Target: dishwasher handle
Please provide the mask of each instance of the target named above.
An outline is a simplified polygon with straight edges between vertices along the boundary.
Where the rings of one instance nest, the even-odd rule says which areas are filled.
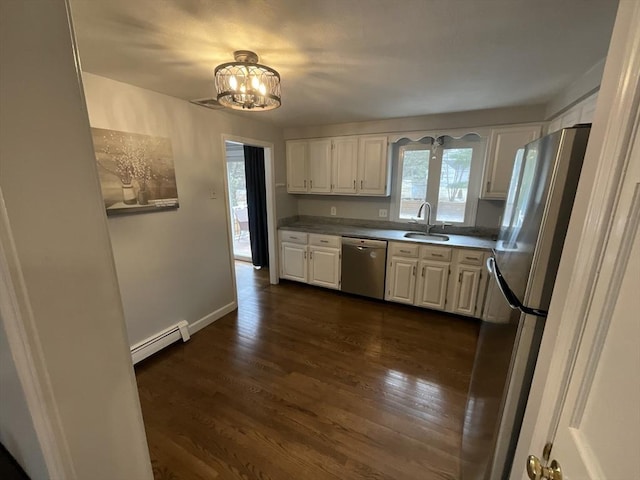
[[[387,243],[386,241],[366,239],[350,237],[343,237],[341,242],[343,247],[361,247],[360,250],[367,248],[387,249]]]

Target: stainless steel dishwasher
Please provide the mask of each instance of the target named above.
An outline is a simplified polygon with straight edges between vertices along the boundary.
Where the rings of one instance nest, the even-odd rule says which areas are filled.
[[[341,291],[379,299],[384,299],[387,241],[342,237],[342,246]]]

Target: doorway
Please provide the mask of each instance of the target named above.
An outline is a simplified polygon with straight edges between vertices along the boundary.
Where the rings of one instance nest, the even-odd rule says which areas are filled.
[[[234,260],[250,262],[252,257],[248,216],[247,191],[245,167],[244,145],[240,143],[226,140],[225,145],[227,172],[228,197],[229,212],[231,220],[232,246]]]
[[[268,276],[271,284],[278,284],[277,267],[278,263],[277,252],[277,228],[276,223],[273,144],[258,140],[222,134],[222,142],[225,158],[225,172],[224,176],[230,253],[230,265],[237,297],[235,262],[240,261],[255,263],[252,259],[255,255],[256,243],[261,250],[258,255],[260,264],[271,266]],[[255,190],[262,190],[263,212],[256,214],[255,199]],[[260,217],[260,225],[256,226],[256,217]],[[260,167],[256,173],[256,164]]]

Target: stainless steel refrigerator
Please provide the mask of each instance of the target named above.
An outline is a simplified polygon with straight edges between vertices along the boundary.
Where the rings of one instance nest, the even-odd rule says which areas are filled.
[[[466,407],[462,442],[461,475],[462,480],[495,480],[507,477],[510,471],[543,331],[577,186],[590,129],[590,125],[580,125],[555,132],[526,145],[516,156],[498,240],[492,256],[487,261],[490,278]]]

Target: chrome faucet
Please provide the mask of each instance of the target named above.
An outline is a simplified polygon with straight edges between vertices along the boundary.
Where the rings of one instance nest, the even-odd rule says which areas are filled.
[[[429,234],[431,230],[435,225],[431,225],[431,219],[432,207],[430,203],[425,201],[420,206],[417,214],[417,218],[421,218],[424,207],[427,206],[428,208],[428,212],[426,216],[426,233]]]

